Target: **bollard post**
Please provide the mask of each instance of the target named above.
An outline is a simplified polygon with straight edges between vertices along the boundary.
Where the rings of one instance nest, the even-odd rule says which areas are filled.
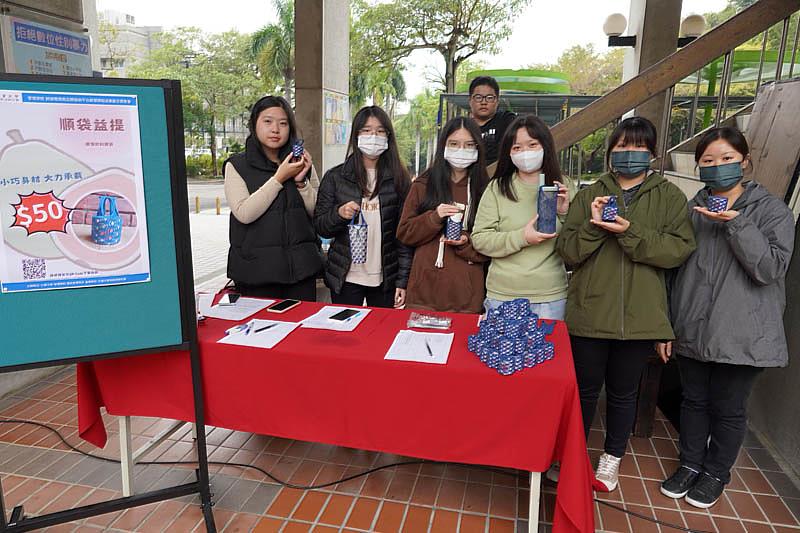
[[[221,202],[219,197],[216,197],[216,214],[219,215],[221,214]]]
[[[200,212],[200,200],[199,196],[196,196],[195,201],[195,210],[198,215]]]

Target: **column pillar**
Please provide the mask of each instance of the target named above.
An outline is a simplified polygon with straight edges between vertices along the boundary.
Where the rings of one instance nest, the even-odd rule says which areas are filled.
[[[680,29],[682,0],[631,0],[627,35],[636,35],[636,47],[627,51],[623,71],[623,83],[676,51]],[[662,91],[634,110],[634,114],[648,119],[656,126],[660,141],[663,133],[661,131],[665,96]]]
[[[326,170],[344,161],[350,125],[349,96],[349,0],[295,0],[295,110],[299,127],[305,140],[305,145],[314,160],[315,166],[321,177]]]

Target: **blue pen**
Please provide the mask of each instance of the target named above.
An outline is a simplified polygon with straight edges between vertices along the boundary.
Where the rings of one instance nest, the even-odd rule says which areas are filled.
[[[347,322],[358,317],[363,313],[359,311],[360,312],[358,312],[350,317],[346,319],[345,318],[345,322]]]
[[[248,330],[250,326],[249,322],[248,324],[240,324],[228,329],[226,332],[226,335],[231,335],[235,333],[239,333]]]

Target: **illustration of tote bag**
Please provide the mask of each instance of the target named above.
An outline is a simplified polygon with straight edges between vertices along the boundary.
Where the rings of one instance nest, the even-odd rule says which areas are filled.
[[[368,228],[364,218],[363,214],[359,209],[354,215],[348,226],[352,263],[357,264],[362,264],[366,263],[367,257],[367,250]]]
[[[99,245],[114,245],[119,243],[121,239],[122,227],[122,220],[118,212],[115,196],[100,196],[97,212],[92,216],[92,223],[91,238],[93,242]]]

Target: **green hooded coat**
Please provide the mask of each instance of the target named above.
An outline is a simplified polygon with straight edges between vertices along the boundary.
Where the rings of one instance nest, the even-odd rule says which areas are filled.
[[[571,335],[595,338],[627,340],[669,340],[675,338],[669,319],[664,270],[680,266],[696,248],[693,229],[687,211],[687,200],[682,191],[659,174],[651,172],[627,207],[623,205],[621,188],[611,173],[601,176],[597,182],[579,192],[574,199],[556,244],[556,249],[573,272],[568,291],[566,322]],[[591,223],[591,204],[595,197],[613,195],[618,197],[619,216],[631,222],[625,233],[615,234]]]

